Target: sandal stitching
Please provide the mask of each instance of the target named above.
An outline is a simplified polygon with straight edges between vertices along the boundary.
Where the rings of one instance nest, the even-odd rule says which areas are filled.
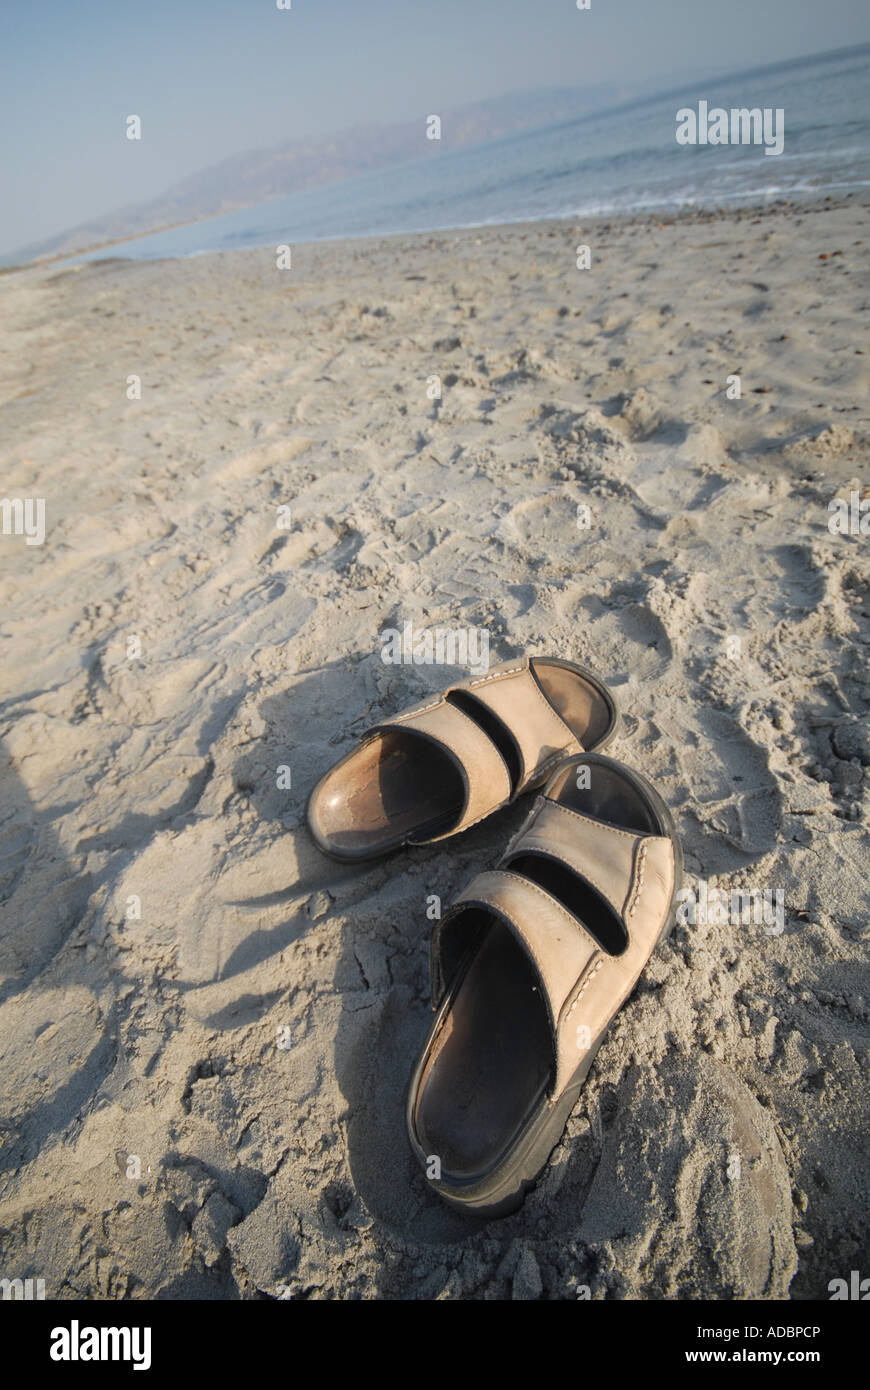
[[[578,991],[562,1021],[561,1026],[567,1023],[577,1006],[582,996],[595,976],[602,968],[604,964],[604,958],[600,957],[586,968],[586,978]],[[583,979],[583,971],[574,985],[575,990],[579,981]]]

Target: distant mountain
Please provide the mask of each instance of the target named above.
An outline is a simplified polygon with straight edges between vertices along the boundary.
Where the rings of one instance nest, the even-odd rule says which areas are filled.
[[[151,233],[175,225],[196,221],[291,194],[304,189],[425,157],[429,151],[455,149],[525,130],[556,123],[642,95],[646,89],[606,83],[579,88],[564,88],[514,94],[437,113],[443,123],[439,145],[425,139],[427,111],[416,120],[396,124],[359,126],[333,134],[286,142],[273,148],[232,156],[176,183],[160,197],[119,210],[3,258],[8,264],[59,256]]]

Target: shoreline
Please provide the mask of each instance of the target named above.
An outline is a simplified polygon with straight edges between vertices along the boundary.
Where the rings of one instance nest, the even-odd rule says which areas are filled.
[[[611,212],[598,211],[573,215],[563,214],[529,219],[476,223],[411,231],[375,232],[349,238],[333,235],[290,243],[295,247],[361,243],[412,237],[427,237],[450,233],[496,231],[517,227],[524,228],[554,224],[563,225],[622,223],[629,225],[651,221],[666,225],[670,222],[693,219],[704,220],[752,214],[759,215],[797,209],[808,211],[818,208],[847,206],[856,200],[870,204],[870,187],[847,185],[850,191],[841,194],[805,191],[794,193],[788,197],[760,198],[753,194],[739,195],[722,204],[677,205],[669,204]],[[147,257],[114,257],[97,255],[101,251],[106,251],[186,226],[194,226],[214,219],[194,219],[133,236],[129,236],[69,253],[62,253],[0,268],[0,276],[53,266],[117,260],[130,261],[185,261],[207,256],[229,255],[238,252],[275,249],[272,240],[256,246],[196,250],[179,255]]]

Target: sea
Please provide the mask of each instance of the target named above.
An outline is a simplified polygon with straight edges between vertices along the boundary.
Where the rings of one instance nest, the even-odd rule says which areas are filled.
[[[472,227],[546,219],[597,217],[651,211],[666,213],[688,208],[717,208],[836,195],[870,187],[870,46],[866,45],[714,78],[477,145],[442,152],[433,141],[424,158],[312,188],[232,212],[126,242],[111,253],[136,258],[181,257],[239,248]],[[766,155],[763,145],[679,145],[676,140],[677,110],[697,107],[702,100],[712,107],[783,109],[784,147],[781,155]],[[106,254],[105,250],[71,258],[79,260]]]

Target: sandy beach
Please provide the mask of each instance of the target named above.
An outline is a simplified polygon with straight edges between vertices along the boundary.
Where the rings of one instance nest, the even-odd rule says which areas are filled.
[[[537,1299],[829,1297],[829,1282],[867,1268],[870,1167],[870,834],[870,535],[830,530],[831,500],[869,497],[870,371],[867,199],[860,196],[729,213],[507,226],[292,247],[292,268],[278,269],[274,248],[159,261],[109,260],[29,268],[0,276],[0,497],[44,500],[45,538],[0,534],[0,777],[0,1276],[45,1278],[47,1298]],[[404,1091],[429,1019],[427,901],[449,902],[475,872],[493,864],[529,808],[525,801],[454,840],[360,868],[337,865],[318,853],[304,825],[307,792],[367,727],[468,670],[382,661],[382,633],[405,625],[486,630],[492,663],[526,653],[568,657],[592,667],[615,689],[625,720],[611,752],[653,780],[678,820],[690,886],[768,894],[782,918],[680,922],[613,1026],[553,1159],[520,1213],[489,1225],[451,1212],[428,1190],[404,1136]]]

